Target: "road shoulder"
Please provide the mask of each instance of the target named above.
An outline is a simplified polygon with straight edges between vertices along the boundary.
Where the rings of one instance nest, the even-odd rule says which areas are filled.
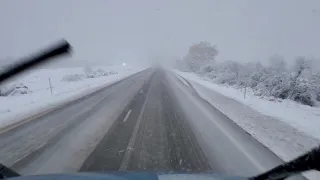
[[[235,100],[225,96],[206,87],[199,83],[198,80],[195,80],[186,76],[182,73],[174,72],[180,75],[186,80],[190,82],[200,96],[214,107],[220,111],[263,145],[269,149],[282,160],[288,161],[308,151],[312,148],[317,146],[320,144],[320,140],[314,138],[273,117],[264,115],[245,105]],[[314,173],[312,172],[310,176],[317,176],[318,173]]]

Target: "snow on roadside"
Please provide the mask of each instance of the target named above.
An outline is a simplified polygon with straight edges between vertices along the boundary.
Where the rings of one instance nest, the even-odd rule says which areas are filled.
[[[232,120],[256,139],[276,154],[277,156],[286,161],[291,160],[315,147],[320,144],[320,134],[317,128],[319,128],[320,122],[316,122],[316,119],[319,118],[320,108],[305,106],[288,100],[280,102],[274,101],[270,101],[254,96],[252,92],[248,92],[245,100],[243,91],[235,89],[231,87],[224,87],[205,80],[204,78],[192,73],[173,71],[177,74],[183,77],[191,83],[199,95]],[[308,178],[319,175],[318,173],[310,173]]]
[[[189,85],[184,78],[183,79],[180,75],[176,74],[178,75],[176,76],[182,83],[188,87],[189,87]]]
[[[318,139],[320,139],[320,120],[319,122],[320,114],[320,107],[312,107],[305,105],[300,104],[290,100],[275,99],[266,97],[255,96],[251,90],[249,89],[246,90],[246,98],[244,98],[244,89],[236,89],[232,87],[228,86],[223,86],[213,83],[202,78],[194,74],[188,73],[183,73],[179,72],[179,74],[200,84],[205,87],[213,90],[237,101],[242,103],[267,116],[274,117],[284,122],[305,133]]]
[[[32,71],[32,72],[9,83],[21,82],[27,86],[32,90],[31,94],[15,96],[5,96],[0,97],[0,129],[4,128],[10,125],[18,122],[22,120],[58,106],[78,98],[95,91],[108,85],[123,79],[136,73],[142,70],[137,68],[133,69],[128,67],[124,68],[120,67],[98,67],[105,70],[112,70],[118,73],[112,75],[95,78],[85,78],[80,81],[70,82],[62,81],[62,79],[65,75],[83,73],[83,68],[71,68],[49,69],[40,69]],[[49,77],[52,85],[52,95],[49,86]]]

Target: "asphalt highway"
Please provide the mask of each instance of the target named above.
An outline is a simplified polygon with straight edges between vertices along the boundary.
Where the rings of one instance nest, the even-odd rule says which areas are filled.
[[[160,68],[150,68],[106,87],[98,91],[71,102],[51,111],[35,117],[16,127],[6,129],[0,132],[0,162],[22,174],[36,174],[82,172],[132,171],[181,172],[212,172],[243,176],[251,176],[267,170],[284,162],[276,156],[207,102],[199,97],[190,83],[186,84],[179,80],[173,72]]]

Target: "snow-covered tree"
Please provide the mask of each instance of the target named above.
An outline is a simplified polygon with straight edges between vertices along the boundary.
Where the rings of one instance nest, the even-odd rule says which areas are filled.
[[[315,73],[312,77],[311,80],[312,87],[311,88],[314,93],[313,95],[315,96],[316,101],[319,101],[320,103],[320,72]]]
[[[311,63],[311,61],[304,57],[298,57],[295,62],[292,69],[293,69],[293,75],[290,81],[290,86],[288,94],[288,98],[301,103],[312,106],[314,105],[314,98],[315,96],[310,87],[312,86],[312,85],[309,78],[310,78]],[[305,74],[308,70],[309,73]]]
[[[191,70],[195,72],[199,72],[203,66],[205,66],[213,63],[215,59],[215,58],[218,54],[218,53],[217,49],[208,42],[207,42],[204,41],[197,44],[192,45],[189,49],[188,53],[185,57],[184,59]]]
[[[218,53],[215,47],[210,45],[208,42],[201,42],[191,46],[187,54],[182,60],[178,60],[176,64],[181,71],[182,64],[186,65],[188,71],[192,71],[204,76],[219,84],[229,85],[238,88],[251,88],[257,96],[270,96],[283,99],[290,99],[303,104],[313,106],[317,104],[316,101],[320,101],[320,61],[311,58],[301,57],[297,57],[292,67],[288,67],[286,62],[282,56],[276,55],[271,56],[268,60],[268,66],[264,66],[260,63],[240,63],[233,61],[226,61],[218,63],[214,61]]]
[[[294,73],[294,84],[295,82],[298,78],[302,76],[305,71],[308,70],[310,71],[312,62],[304,57],[297,57],[295,61],[293,66],[292,69]]]
[[[241,68],[239,63],[232,61],[225,61],[225,62],[218,64],[211,68],[214,70],[209,74],[209,77],[213,79],[218,83],[224,84],[233,85],[237,84],[239,77],[239,73]]]

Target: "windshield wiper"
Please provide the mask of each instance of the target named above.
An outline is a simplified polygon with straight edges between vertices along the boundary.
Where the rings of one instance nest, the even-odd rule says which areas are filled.
[[[10,67],[0,74],[0,83],[28,69],[38,65],[51,59],[55,57],[63,55],[68,54],[71,52],[71,48],[70,44],[66,41],[65,40],[61,40],[56,44],[31,57],[24,59],[21,60],[17,63],[10,66]]]
[[[20,176],[21,175],[12,170],[1,164],[0,165],[0,179],[4,179],[7,178]]]
[[[274,168],[267,172],[262,174],[255,177],[250,178],[250,180],[283,180],[291,176],[296,175],[303,172],[311,170],[315,170],[320,171],[320,146],[318,147],[313,149],[309,152],[287,163],[285,163]]]
[[[71,46],[70,45],[67,41],[63,40],[59,41],[59,42],[43,51],[28,58],[20,60],[18,63],[12,65],[7,69],[3,71],[5,72],[0,73],[0,83],[1,83],[10,78],[28,69],[38,65],[45,62],[58,56],[69,54],[70,54],[71,50]],[[0,165],[0,179],[2,179],[12,177],[20,176],[19,174],[12,170],[1,164]]]

